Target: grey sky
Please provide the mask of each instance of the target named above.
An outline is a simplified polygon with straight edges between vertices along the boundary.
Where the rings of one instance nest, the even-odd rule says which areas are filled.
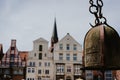
[[[89,24],[90,23],[94,24],[94,16],[90,14],[88,9],[89,7],[89,0],[0,0],[0,43],[2,43],[3,44],[4,52],[8,49],[10,45],[11,39],[16,39],[17,41],[17,46],[19,50],[32,50],[33,40],[37,39],[41,37],[42,37],[47,40],[50,41],[50,40],[52,33],[54,22],[54,17],[56,17],[57,22],[57,26],[59,39],[60,39],[66,35],[68,33],[69,33],[81,44],[83,44],[83,40],[85,35],[87,31],[91,28]],[[120,34],[120,27],[119,29],[120,23],[120,4],[120,0],[104,0],[103,14],[107,19],[107,23],[111,26],[116,29],[119,34]]]

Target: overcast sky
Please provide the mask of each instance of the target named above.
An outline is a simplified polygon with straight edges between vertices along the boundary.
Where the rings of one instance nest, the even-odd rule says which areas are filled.
[[[69,34],[74,37],[79,43],[83,45],[83,43],[84,37],[86,33],[91,27],[89,24],[90,23],[94,24],[94,17],[91,13],[90,15],[88,8],[89,10],[90,3],[89,5],[89,0],[0,0],[0,43],[2,43],[3,44],[4,52],[9,48],[11,41],[11,39],[16,39],[17,41],[17,46],[18,50],[23,50],[27,51],[32,50],[33,46],[33,41],[41,37],[49,41],[51,37],[54,23],[54,18],[56,17],[57,22],[57,26],[59,39],[63,38],[67,33],[71,33]],[[103,12],[103,14],[107,19],[107,23],[111,26],[116,29],[119,34],[120,34],[120,0],[104,0],[104,4],[102,12]]]

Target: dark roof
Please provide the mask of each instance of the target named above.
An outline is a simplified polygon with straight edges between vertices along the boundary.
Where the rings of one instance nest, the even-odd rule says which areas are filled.
[[[56,19],[55,19],[54,23],[53,34],[52,32],[51,42],[53,43],[57,43],[58,42],[58,38],[57,29]]]

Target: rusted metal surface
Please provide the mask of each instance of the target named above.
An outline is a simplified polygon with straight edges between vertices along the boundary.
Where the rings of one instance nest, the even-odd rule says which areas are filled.
[[[85,37],[84,44],[84,51],[85,67],[92,69],[92,68],[96,69],[100,68],[98,69],[120,69],[120,61],[119,63],[120,55],[120,45],[119,36],[117,32],[111,27],[104,24],[103,24],[101,25],[100,25],[96,27],[91,28],[88,32]]]

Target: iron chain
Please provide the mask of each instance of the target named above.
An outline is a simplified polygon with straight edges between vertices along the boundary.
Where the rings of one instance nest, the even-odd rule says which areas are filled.
[[[92,15],[93,13],[96,19],[95,20],[95,26],[106,23],[106,21],[107,21],[105,17],[103,17],[102,10],[103,5],[103,1],[101,0],[97,0],[96,2],[96,6],[93,1],[94,0],[90,0],[89,2],[91,5],[90,4],[89,10]],[[93,25],[93,27],[94,27],[94,26]]]

